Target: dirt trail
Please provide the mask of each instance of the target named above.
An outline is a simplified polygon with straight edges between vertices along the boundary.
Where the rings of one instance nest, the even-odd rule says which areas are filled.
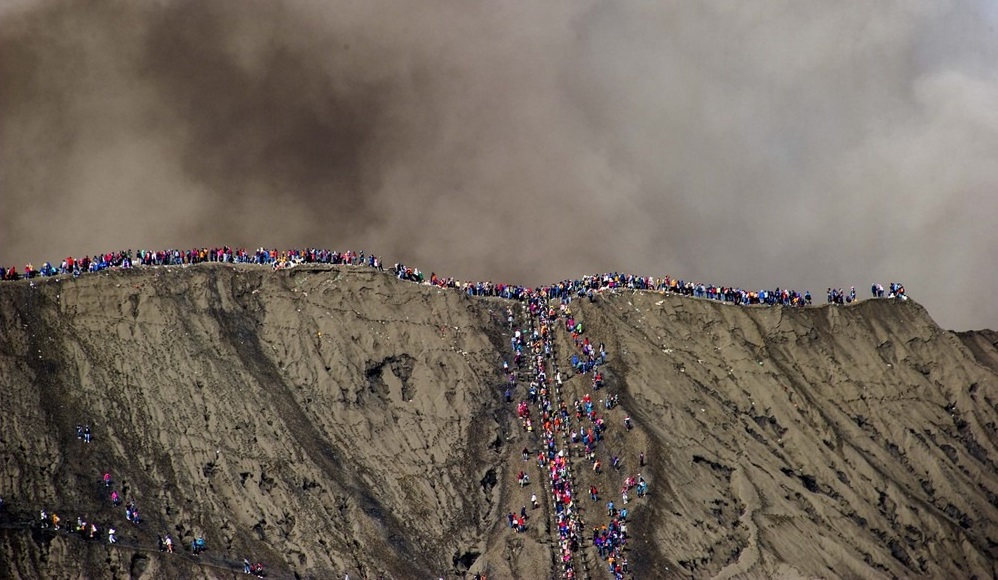
[[[0,284],[0,523],[32,520],[40,508],[117,525],[123,544],[155,547],[157,534],[171,533],[180,547],[203,533],[217,562],[265,561],[277,577],[453,577],[487,571],[491,578],[549,578],[556,536],[549,499],[531,513],[527,534],[511,533],[504,517],[540,490],[537,462],[519,457],[524,446],[536,453],[540,441],[518,427],[514,405],[504,403],[502,361],[511,356],[505,309],[516,303],[408,283],[369,269],[346,266],[309,267],[274,273],[262,268],[219,264],[131,271]],[[993,577],[998,573],[998,342],[992,332],[954,334],[939,329],[917,303],[882,300],[808,309],[746,308],[657,293],[619,291],[572,303],[593,342],[606,341],[605,394],[619,394],[620,406],[604,413],[611,425],[599,454],[606,467],[612,454],[621,456],[622,470],[593,474],[578,454],[571,458],[587,526],[603,525],[605,500],[589,502],[589,484],[617,495],[623,475],[639,471],[650,481],[650,496],[632,510],[628,558],[636,576]],[[0,577],[228,577],[229,572],[122,546],[117,549],[0,526]],[[98,479],[108,470],[117,490],[141,509],[144,524],[128,525],[122,508],[113,509]],[[566,374],[561,397],[569,403],[593,390],[590,376]],[[563,371],[570,367],[571,337],[557,333],[556,361]],[[606,570],[589,544],[581,552],[598,579]],[[95,441],[85,445],[74,435],[76,424],[90,424]],[[527,465],[533,484],[521,489],[515,475]],[[627,433],[619,422],[629,414],[636,427]],[[637,469],[640,451],[649,463]]]

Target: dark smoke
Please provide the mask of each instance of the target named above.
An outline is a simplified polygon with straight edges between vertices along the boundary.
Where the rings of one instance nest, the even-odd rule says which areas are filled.
[[[9,1],[0,10],[0,263],[11,264],[117,249],[227,244],[365,249],[457,277],[535,283],[607,269],[753,287],[789,286],[823,296],[825,287],[900,281],[946,327],[998,327],[998,307],[987,295],[998,282],[996,221],[998,173],[998,47],[990,3],[907,2],[902,4],[802,2],[743,5],[726,2],[456,2],[180,1],[143,2]]]

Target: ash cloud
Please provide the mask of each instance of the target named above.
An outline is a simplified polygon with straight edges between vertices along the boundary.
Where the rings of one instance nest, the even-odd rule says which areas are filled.
[[[998,284],[995,268],[998,167],[998,47],[995,10],[987,3],[773,2],[755,6],[725,3],[561,2],[456,3],[201,1],[49,1],[4,3],[0,16],[0,263],[21,263],[113,249],[227,244],[365,249],[457,277],[539,283],[595,271],[616,270],[756,288],[780,286],[811,290],[821,300],[825,287],[854,285],[865,295],[871,282],[899,280],[947,328],[998,327],[998,305],[972,298]]]

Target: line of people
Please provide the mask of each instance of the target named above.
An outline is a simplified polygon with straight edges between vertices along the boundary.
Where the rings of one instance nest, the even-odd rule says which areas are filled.
[[[643,498],[647,491],[647,483],[640,473],[635,477],[626,477],[620,493],[624,508],[618,510],[613,500],[607,501],[607,525],[593,527],[593,543],[599,555],[607,564],[609,571],[618,580],[630,573],[630,566],[624,550],[628,538],[627,525],[629,494],[635,487],[639,487],[638,496]],[[569,332],[575,351],[572,356],[572,365],[581,376],[591,374],[591,385],[593,393],[598,393],[605,387],[603,371],[599,368],[607,362],[606,344],[600,343],[597,351],[588,337],[582,334],[582,324],[576,320],[571,308],[571,296],[562,296],[557,313],[552,307],[548,312],[548,317],[553,320],[561,316],[565,321],[565,331]],[[599,415],[592,395],[585,393],[581,399],[576,399],[573,403],[578,430],[571,426],[573,419],[569,414],[565,417],[570,433],[572,445],[582,445],[585,459],[590,462],[595,477],[603,473],[603,465],[597,454],[608,426],[604,417]],[[616,394],[604,393],[603,404],[607,416],[620,404]],[[609,467],[618,473],[622,468],[622,458],[606,450],[603,456],[609,456]],[[589,491],[591,501],[600,502],[599,489],[591,484]],[[633,430],[633,423],[629,415],[625,415],[623,422],[625,433]],[[639,463],[643,468],[645,460],[643,451],[639,456]]]
[[[559,546],[563,578],[576,577],[574,555],[582,548],[583,512],[576,503],[575,479],[571,471],[572,446],[581,445],[596,474],[602,473],[602,466],[596,452],[607,428],[606,420],[599,414],[589,393],[573,402],[574,416],[562,393],[564,382],[555,354],[555,329],[563,325],[575,348],[570,362],[579,376],[591,373],[592,388],[595,393],[604,387],[604,379],[601,367],[607,360],[606,346],[601,343],[597,348],[583,332],[583,326],[571,312],[572,292],[528,290],[524,297],[523,309],[528,315],[528,324],[513,332],[512,342],[516,372],[524,362],[529,363],[533,376],[527,388],[526,398],[517,402],[517,414],[526,432],[534,432],[533,407],[539,414],[538,426],[544,447],[537,454],[538,466],[550,487],[559,531]],[[627,539],[627,507],[618,511],[614,509],[608,524],[594,529],[594,547],[617,579],[630,572],[624,549]],[[647,482],[639,475],[625,479],[621,492],[625,506],[629,501],[629,493],[637,486],[639,498],[647,493]],[[503,369],[511,378],[504,397],[509,401],[517,382],[517,375],[504,361]],[[618,398],[608,393],[603,400],[606,413],[617,407]],[[622,465],[618,456],[610,458],[611,467],[619,470]],[[598,491],[595,486],[589,486],[590,498],[598,502]],[[622,420],[627,431],[634,427],[628,415]],[[512,329],[512,310],[507,310],[507,318]],[[547,377],[549,367],[555,370],[554,378]],[[511,512],[510,526],[514,525],[515,515]],[[528,456],[528,449],[523,450],[524,459]],[[640,462],[644,465],[644,453]]]
[[[838,304],[848,304],[857,301],[857,294],[855,286],[851,286],[849,291],[845,292],[842,288],[827,288],[827,303]],[[889,289],[888,298],[896,298],[902,300],[907,300],[904,287],[902,283],[890,282]],[[873,283],[871,286],[871,294],[873,298],[885,298],[885,289],[880,283]]]
[[[573,579],[577,577],[574,555],[581,547],[582,524],[575,503],[573,482],[567,449],[559,445],[559,435],[564,436],[563,402],[558,400],[560,385],[555,387],[553,392],[547,375],[548,363],[553,357],[550,341],[551,326],[536,319],[539,302],[532,300],[522,306],[525,312],[530,311],[522,328],[516,329],[511,340],[514,353],[514,363],[519,371],[526,362],[532,375],[526,399],[517,404],[517,414],[526,432],[534,432],[533,414],[536,409],[543,448],[537,454],[538,469],[545,478],[553,504],[558,533],[558,553],[562,578]],[[511,383],[506,392],[508,401],[511,389],[516,389],[517,374],[513,371],[510,375]],[[525,459],[529,457],[529,450],[525,448],[522,453]],[[531,499],[532,506],[539,506],[534,495]],[[511,308],[507,314],[511,322],[513,317]],[[525,506],[521,511],[521,523],[525,514]],[[508,363],[504,363],[504,371],[509,371]],[[559,384],[561,373],[557,373]]]
[[[203,263],[235,263],[268,265],[275,269],[281,269],[307,263],[365,265],[383,271],[383,265],[379,257],[361,252],[348,251],[343,252],[314,248],[282,250],[260,248],[254,251],[223,246],[207,248],[152,250],[127,250],[93,255],[80,258],[68,257],[57,263],[46,262],[38,269],[30,263],[25,265],[23,273],[19,273],[16,266],[7,268],[0,266],[0,280],[17,280],[23,278],[45,277],[69,274],[75,276],[112,269],[127,269],[137,266],[164,266],[191,265]]]
[[[403,280],[462,290],[470,295],[500,297],[522,301],[529,295],[537,294],[547,298],[556,298],[567,295],[594,298],[596,293],[606,290],[629,289],[672,293],[740,305],[758,305],[803,307],[812,305],[811,293],[782,288],[754,290],[689,281],[669,277],[640,276],[613,272],[585,276],[535,288],[487,281],[471,282],[440,276],[433,271],[428,278],[419,268],[397,263],[390,269],[392,274]],[[57,264],[47,262],[39,269],[28,263],[20,274],[16,267],[0,267],[0,280],[54,276],[62,274],[80,275],[89,272],[147,266],[189,265],[210,262],[270,265],[273,269],[284,269],[300,264],[338,264],[361,265],[385,271],[381,258],[363,251],[337,251],[315,248],[281,250],[262,248],[252,250],[222,246],[207,248],[124,251],[111,252],[78,258],[68,257]],[[837,288],[834,301],[833,288],[828,289],[829,303],[853,302],[856,298],[854,286],[848,295]],[[889,297],[906,299],[903,284],[891,283]],[[884,288],[874,283],[872,293],[874,298],[884,298]]]

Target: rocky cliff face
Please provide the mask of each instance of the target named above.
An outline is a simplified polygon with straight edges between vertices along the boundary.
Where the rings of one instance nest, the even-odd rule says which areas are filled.
[[[226,577],[241,569],[242,557],[267,562],[270,577],[438,577],[487,572],[490,578],[547,578],[557,573],[553,522],[536,461],[522,461],[522,449],[538,450],[537,432],[524,432],[503,395],[502,360],[511,360],[507,306],[524,320],[518,303],[403,282],[373,270],[343,266],[300,268],[275,273],[262,268],[204,265],[0,284],[0,540],[0,577]],[[629,563],[636,576],[994,577],[998,558],[998,352],[992,332],[953,334],[939,329],[917,303],[880,300],[811,309],[745,308],[668,295],[623,291],[571,304],[589,337],[607,344],[606,388],[593,393],[590,376],[565,374],[564,399],[620,394],[620,406],[599,412],[610,424],[599,457],[620,456],[621,468],[594,473],[579,449],[570,446],[577,488],[617,495],[623,478],[640,472],[650,484],[649,496],[631,501]],[[119,528],[118,546],[28,525],[43,508],[75,523],[76,516]],[[168,533],[185,547],[197,535],[207,538],[206,554],[161,554],[155,537]],[[504,516],[529,504],[532,492],[542,497],[522,535],[509,530]],[[136,503],[144,522],[133,526],[109,500],[109,489]],[[596,579],[608,576],[594,549],[585,547],[579,573]],[[578,498],[589,527],[606,523],[604,504]],[[554,325],[563,369],[574,345],[562,326]],[[76,439],[76,424],[91,425],[93,442]],[[533,478],[529,487],[516,484],[521,469]],[[98,480],[106,470],[113,477],[111,489]],[[631,416],[635,429],[624,430],[623,417]]]

